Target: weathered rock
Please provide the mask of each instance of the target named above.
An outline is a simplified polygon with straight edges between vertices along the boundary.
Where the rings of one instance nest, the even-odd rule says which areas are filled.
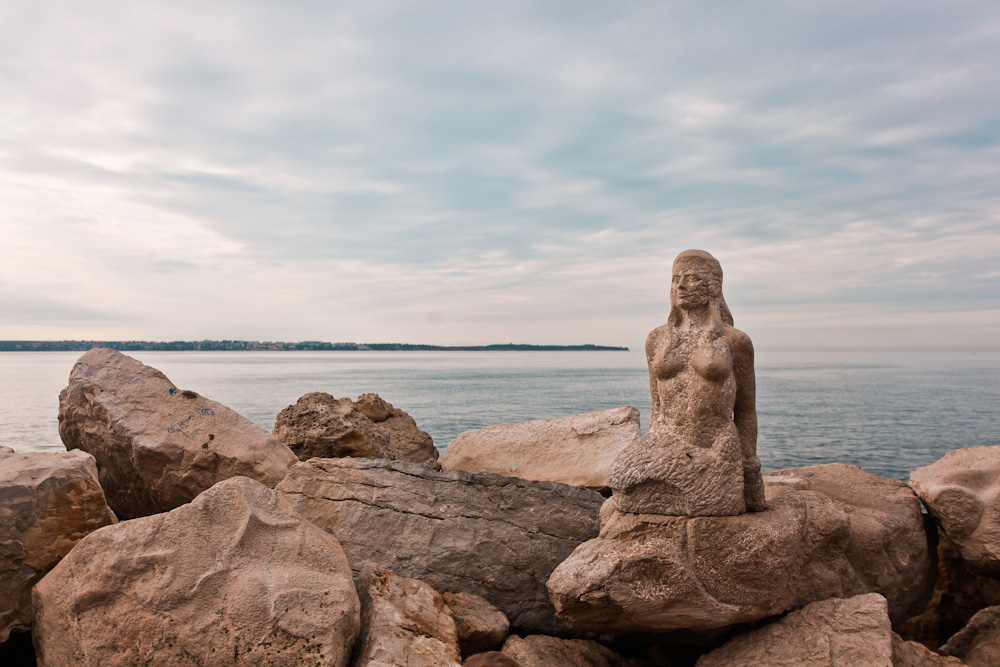
[[[388,570],[371,566],[362,578],[362,584],[359,588],[362,608],[360,633],[352,667],[459,667],[461,663],[455,623],[450,610],[440,595],[429,585],[415,579],[403,578]]]
[[[59,432],[67,449],[81,449],[95,456],[101,482],[110,506],[121,519],[132,518],[168,511],[189,501],[222,479],[245,475],[272,487],[281,480],[296,457],[290,450],[258,426],[224,406],[188,390],[180,390],[161,372],[112,349],[96,348],[84,354],[72,369],[68,386],[60,393]]]
[[[928,518],[930,537],[936,538],[937,574],[931,599],[925,609],[918,615],[893,626],[904,637],[930,647],[937,648],[965,626],[974,614],[985,607],[1000,604],[1000,580],[971,571],[962,559],[957,549],[940,528]]]
[[[995,667],[1000,664],[1000,606],[992,606],[981,610],[974,615],[965,627],[949,639],[947,643],[940,648],[941,652],[961,659],[971,667]]]
[[[346,667],[359,624],[359,603],[349,566],[336,540],[299,516],[280,495],[249,478],[238,477],[220,482],[191,502],[170,512],[108,526],[88,535],[33,589],[35,615],[34,636],[39,665],[147,666],[188,665],[307,665]]]
[[[296,464],[278,487],[304,516],[339,539],[356,573],[371,564],[391,568],[402,576],[418,578],[442,592],[467,592],[482,596],[508,616],[512,626],[554,635],[568,630],[557,618],[546,594],[545,582],[552,570],[581,543],[597,534],[597,514],[603,499],[599,494],[580,488],[548,482],[535,482],[485,473],[439,472],[407,462],[345,458],[341,459],[314,459]]]
[[[83,452],[36,452],[19,454],[6,447],[0,447],[0,643],[6,642],[11,632],[24,632],[31,628],[31,588],[68,553],[79,540],[96,529],[115,522],[115,517],[107,505],[104,493],[98,481],[97,467],[92,456]]]
[[[921,609],[930,593],[933,571],[918,500],[902,482],[877,477],[854,466],[829,464],[774,472],[765,476],[768,510],[731,517],[677,517],[617,512],[613,496],[601,510],[601,536],[577,548],[553,573],[547,586],[560,617],[575,629],[602,632],[644,633],[683,629],[706,630],[763,619],[830,597],[879,592],[888,598],[891,618],[902,619]]]
[[[498,609],[482,597],[468,593],[457,593],[445,592],[443,597],[453,614],[458,634],[459,645],[463,656],[490,651],[499,648],[508,635],[510,623],[506,616]]]
[[[356,403],[348,398],[338,399],[327,393],[316,392],[303,395],[296,403],[285,408],[277,416],[273,434],[293,451],[299,459],[352,457],[403,460],[439,468],[439,454],[430,435],[418,428],[414,419],[405,412],[394,407],[376,394],[362,394]]]
[[[891,628],[885,599],[877,594],[867,594],[844,599],[835,598],[812,603],[771,624],[738,636],[700,658],[695,667],[732,667],[738,665],[765,665],[773,667],[892,667],[892,649]]]
[[[463,470],[469,472],[489,472],[532,480],[557,482],[584,487],[603,492],[608,491],[607,475],[612,463],[621,450],[640,435],[639,411],[633,407],[626,406],[560,419],[536,420],[513,424],[500,424],[462,433],[448,445],[442,465],[444,470]]]
[[[893,667],[963,667],[967,664],[954,657],[944,656],[932,651],[920,643],[905,640],[893,631],[892,635]]]
[[[515,659],[520,667],[644,667],[650,664],[645,661],[626,658],[595,641],[579,639],[565,639],[541,635],[530,635],[523,638],[517,635],[510,635],[504,643],[502,653]]]
[[[521,667],[514,659],[497,651],[490,651],[470,656],[463,664],[464,667]]]
[[[910,485],[954,544],[970,567],[984,573],[1000,575],[1000,445],[963,448],[952,451],[931,465],[919,468],[911,473]]]

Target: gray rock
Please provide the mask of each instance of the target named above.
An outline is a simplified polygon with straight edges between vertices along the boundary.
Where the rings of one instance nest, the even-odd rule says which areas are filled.
[[[738,636],[700,658],[695,667],[732,667],[738,665],[765,665],[772,667],[892,667],[892,647],[891,628],[885,599],[879,594],[867,594],[844,599],[835,598],[812,603],[771,624]]]
[[[167,513],[118,523],[88,534],[34,589],[34,639],[40,666],[86,665],[96,667],[200,665],[316,665],[346,667],[359,626],[359,603],[350,568],[336,540],[299,516],[279,494],[248,478],[240,477],[222,481],[187,504]]]
[[[303,515],[338,538],[357,574],[370,564],[392,569],[402,576],[421,579],[441,592],[465,592],[480,595],[508,616],[512,626],[550,634],[566,632],[567,628],[557,620],[544,585],[551,571],[579,545],[597,534],[597,514],[603,498],[599,494],[580,488],[548,482],[533,482],[486,473],[439,472],[407,462],[346,458],[342,459],[314,459],[296,464],[278,487]]]
[[[415,579],[401,577],[388,570],[372,566],[363,576],[359,587],[362,607],[361,627],[352,667],[460,667],[461,663],[456,627],[451,611],[442,598],[431,586]]]
[[[6,641],[11,632],[29,631],[32,621],[31,588],[68,553],[78,541],[96,529],[115,522],[116,518],[107,505],[104,492],[98,481],[97,468],[93,457],[85,452],[36,452],[19,454],[6,447],[0,447],[0,643]]]
[[[607,474],[616,456],[640,435],[639,412],[633,407],[625,406],[565,418],[537,420],[512,424],[500,424],[463,432],[448,445],[442,465],[444,470],[463,470],[469,472],[487,472],[539,481],[552,481],[583,487],[602,492],[609,491]]]
[[[854,466],[829,464],[773,472],[765,476],[768,510],[729,517],[688,517],[618,513],[613,496],[602,509],[601,536],[582,545],[554,571],[547,586],[560,617],[575,629],[602,632],[640,633],[682,630],[703,631],[762,619],[828,598],[878,592],[888,598],[891,618],[901,621],[924,607],[933,586],[933,571],[919,501],[902,481],[879,478]]]
[[[273,434],[293,451],[299,459],[353,457],[402,460],[438,468],[439,454],[430,435],[418,428],[414,419],[403,411],[394,407],[376,394],[362,394],[356,403],[348,398],[338,399],[327,393],[315,392],[302,396],[296,403],[285,408],[277,416]]]
[[[296,459],[293,453],[264,430],[223,405],[188,390],[180,390],[162,372],[109,348],[94,348],[82,356],[72,370],[68,386],[60,393],[59,432],[67,449],[81,449],[95,456],[101,482],[110,506],[120,518],[127,519],[168,511],[189,501],[222,479],[244,475],[273,488]]]

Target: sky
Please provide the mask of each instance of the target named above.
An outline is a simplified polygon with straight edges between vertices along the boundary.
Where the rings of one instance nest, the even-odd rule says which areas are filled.
[[[672,257],[688,247],[711,251],[724,266],[724,293],[737,323],[759,346],[1000,348],[1000,3],[990,2],[536,2],[196,2],[4,1],[0,16],[0,340],[198,340],[202,339],[299,340],[449,344],[530,343],[641,346],[647,332],[666,321]]]

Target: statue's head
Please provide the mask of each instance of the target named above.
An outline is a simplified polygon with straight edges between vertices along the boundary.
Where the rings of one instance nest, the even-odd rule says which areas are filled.
[[[671,320],[679,316],[678,310],[718,306],[721,319],[728,324],[733,325],[732,316],[722,295],[723,272],[720,264],[710,253],[700,250],[685,250],[676,257],[673,264],[671,288]]]

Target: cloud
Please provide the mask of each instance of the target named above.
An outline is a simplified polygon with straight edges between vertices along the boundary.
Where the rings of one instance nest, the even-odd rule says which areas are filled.
[[[0,118],[1,280],[41,303],[55,293],[87,312],[111,313],[106,325],[73,312],[43,327],[26,315],[0,324],[3,337],[83,335],[100,325],[112,337],[251,337],[492,342],[493,338],[612,343],[638,340],[663,315],[671,256],[686,247],[705,247],[724,262],[729,303],[781,321],[780,309],[873,306],[855,325],[879,327],[878,309],[921,317],[929,313],[995,311],[1000,290],[996,168],[1000,152],[999,14],[993,3],[886,3],[848,8],[839,3],[735,3],[724,8],[695,3],[505,3],[488,7],[452,2],[328,6],[321,3],[173,3],[169,7],[109,2],[48,6],[13,1],[0,9],[9,36],[0,47],[0,80],[7,82]]]

